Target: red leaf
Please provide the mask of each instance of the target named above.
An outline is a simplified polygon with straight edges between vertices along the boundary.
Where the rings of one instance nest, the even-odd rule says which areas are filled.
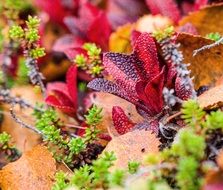
[[[107,50],[108,46],[108,40],[111,33],[111,28],[107,18],[104,12],[102,10],[91,24],[87,32],[87,35],[90,41],[95,43],[99,45],[102,49]],[[99,27],[100,25],[104,27]]]
[[[62,105],[72,107],[70,106],[74,107],[71,97],[66,95],[66,94],[61,91],[56,90],[52,91],[54,92],[54,95],[59,101]]]
[[[134,47],[136,42],[138,38],[142,33],[138,31],[134,30],[133,29],[131,36],[131,43],[132,47]]]
[[[68,114],[72,115],[76,113],[76,109],[75,109],[72,107],[66,106],[60,103],[60,101],[54,96],[53,95],[49,95],[45,100],[46,103],[51,106],[55,107]]]
[[[84,52],[82,48],[81,48],[84,43],[84,41],[83,40],[79,38],[74,36],[75,35],[65,35],[57,40],[54,45],[52,49],[54,51],[61,52],[65,53],[68,58],[72,60],[73,60],[76,55],[80,53],[81,53],[85,54],[85,50]]]
[[[128,132],[134,127],[134,123],[129,120],[129,119],[124,112],[122,108],[118,106],[114,106],[112,110],[112,117],[114,125],[115,128],[120,135],[122,135]]]
[[[146,107],[151,106],[147,103],[149,103],[147,99],[147,97],[144,90],[147,83],[148,82],[142,81],[140,81],[136,83],[136,87],[135,89],[139,97],[140,101],[142,101],[142,102]],[[154,114],[149,111],[151,110],[147,111],[149,112],[149,115],[153,115]]]
[[[161,14],[170,18],[176,23],[179,21],[180,17],[180,12],[175,1],[173,0],[164,0],[166,1],[160,0],[146,0],[147,5],[149,8],[152,14],[156,15],[157,14]]]
[[[195,11],[198,10],[203,6],[207,5],[208,4],[208,0],[196,0],[194,5],[194,9]]]
[[[61,82],[50,82],[52,83],[48,83],[47,86],[47,93],[50,94],[51,92],[57,90],[55,91],[60,91],[67,95],[68,96],[69,96],[68,89],[67,90],[67,85],[65,83]]]
[[[80,7],[78,17],[73,17],[75,16],[70,17],[66,17],[64,21],[67,26],[71,32],[77,36],[84,38],[87,38],[86,33],[88,29],[95,19],[95,17],[99,14],[100,10],[96,7],[89,3],[85,3]]]
[[[139,60],[143,62],[143,66],[146,72],[147,76],[147,78],[152,78],[160,73],[159,63],[158,58],[156,45],[154,39],[147,33],[142,33],[138,38],[135,44],[134,48],[134,52],[137,56]],[[145,75],[144,78],[146,77]]]
[[[145,88],[145,92],[147,96],[148,101],[150,105],[149,109],[153,110],[154,114],[157,114],[161,112],[163,107],[164,102],[163,101],[163,93],[162,93],[164,85],[164,67],[159,75],[158,75],[154,78],[147,84]]]
[[[53,0],[55,1],[49,0],[35,0],[35,4],[48,14],[52,20],[61,24],[65,24],[63,22],[64,17],[69,15],[73,12],[75,12],[75,10],[78,6],[79,2],[79,0],[72,0],[69,2],[69,6],[66,6],[68,5],[61,3],[64,1],[58,0]]]
[[[66,78],[67,88],[72,101],[75,109],[77,108],[77,69],[76,65],[72,65],[68,70],[66,76]]]
[[[186,100],[192,97],[192,89],[186,89],[184,84],[182,83],[182,79],[178,77],[177,76],[175,83],[175,90],[177,97],[178,97],[183,100]]]

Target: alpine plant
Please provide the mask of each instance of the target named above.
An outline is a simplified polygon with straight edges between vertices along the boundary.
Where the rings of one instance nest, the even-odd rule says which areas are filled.
[[[133,51],[130,55],[110,52],[103,55],[103,63],[105,71],[110,75],[111,80],[107,80],[106,78],[97,78],[91,81],[88,85],[88,87],[94,90],[110,93],[120,97],[134,104],[138,113],[145,118],[145,122],[136,125],[131,122],[120,107],[113,107],[113,119],[116,130],[122,135],[135,127],[149,129],[157,133],[159,132],[160,123],[167,114],[172,111],[173,108],[164,99],[163,88],[172,89],[171,98],[176,98],[176,102],[180,103],[185,100],[193,98],[194,94],[193,86],[189,77],[189,73],[183,63],[182,53],[177,50],[178,45],[175,45],[175,41],[173,40],[168,44],[164,44],[157,40],[151,34],[145,33],[141,33],[135,32],[133,39]],[[158,54],[158,48],[161,49],[161,55]],[[166,51],[165,47],[169,47],[170,45],[172,47]],[[185,86],[186,82],[190,83],[186,86]],[[168,50],[174,50],[172,52]]]

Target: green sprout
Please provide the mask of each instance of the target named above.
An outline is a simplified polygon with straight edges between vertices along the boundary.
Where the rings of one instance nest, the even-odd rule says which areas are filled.
[[[94,43],[86,43],[81,47],[85,50],[86,50],[87,55],[81,54],[76,55],[76,56],[74,59],[74,61],[77,65],[80,68],[87,71],[87,73],[92,74],[90,75],[95,76],[100,75],[104,68],[103,69],[101,58],[101,49],[97,47]]]
[[[174,33],[174,27],[172,26],[168,27],[166,29],[162,30],[157,30],[153,32],[152,36],[159,42],[165,39],[166,38],[171,37]]]
[[[217,32],[215,33],[210,33],[206,35],[206,39],[207,38],[211,40],[216,41],[220,40],[222,36]]]

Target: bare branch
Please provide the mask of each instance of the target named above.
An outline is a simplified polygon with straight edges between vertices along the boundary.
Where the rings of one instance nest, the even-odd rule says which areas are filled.
[[[13,109],[14,107],[13,103],[12,106],[10,109],[10,113],[15,122],[19,124],[19,125],[23,127],[31,130],[41,135],[42,135],[41,131],[40,131],[34,127],[28,124],[27,124],[24,122],[19,118],[18,118]]]
[[[193,56],[195,56],[202,51],[209,49],[210,49],[219,45],[223,42],[223,37],[221,38],[217,41],[211,44],[207,45],[204,46],[200,48],[193,51]]]

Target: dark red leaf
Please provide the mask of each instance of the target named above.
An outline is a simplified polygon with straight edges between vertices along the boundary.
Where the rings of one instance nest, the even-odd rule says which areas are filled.
[[[131,43],[132,47],[134,47],[136,42],[138,38],[142,33],[138,31],[134,30],[133,29],[131,36]]]
[[[145,89],[145,91],[150,107],[148,108],[154,112],[154,114],[157,114],[161,112],[163,108],[164,103],[163,100],[163,93],[162,93],[164,85],[164,67],[162,71],[162,72],[151,80],[146,86]]]
[[[187,89],[186,88],[184,84],[185,83],[183,83],[181,78],[177,77],[175,83],[175,90],[177,97],[178,97],[183,100],[188,100],[186,99],[192,98],[192,90],[191,88]]]
[[[45,102],[49,105],[59,109],[63,111],[64,113],[71,114],[71,115],[76,113],[76,110],[74,108],[67,106],[64,105],[60,103],[60,102],[55,96],[51,95],[49,95],[45,100]]]
[[[117,132],[121,135],[122,135],[128,132],[134,127],[134,123],[131,121],[129,119],[124,112],[122,108],[118,106],[114,106],[112,110],[112,117],[114,126]]]
[[[143,62],[143,66],[147,76],[146,77],[151,79],[152,78],[160,73],[160,70],[158,58],[156,45],[154,40],[152,36],[151,36],[147,33],[142,33],[137,39],[134,48],[134,52],[140,61]],[[145,79],[145,76],[144,77]]]
[[[89,27],[87,32],[87,36],[90,41],[95,43],[99,45],[102,49],[107,50],[108,46],[108,43],[109,37],[111,33],[111,28],[105,13],[102,11],[100,11],[100,12],[93,22],[91,24]],[[99,27],[100,25],[104,27]]]

